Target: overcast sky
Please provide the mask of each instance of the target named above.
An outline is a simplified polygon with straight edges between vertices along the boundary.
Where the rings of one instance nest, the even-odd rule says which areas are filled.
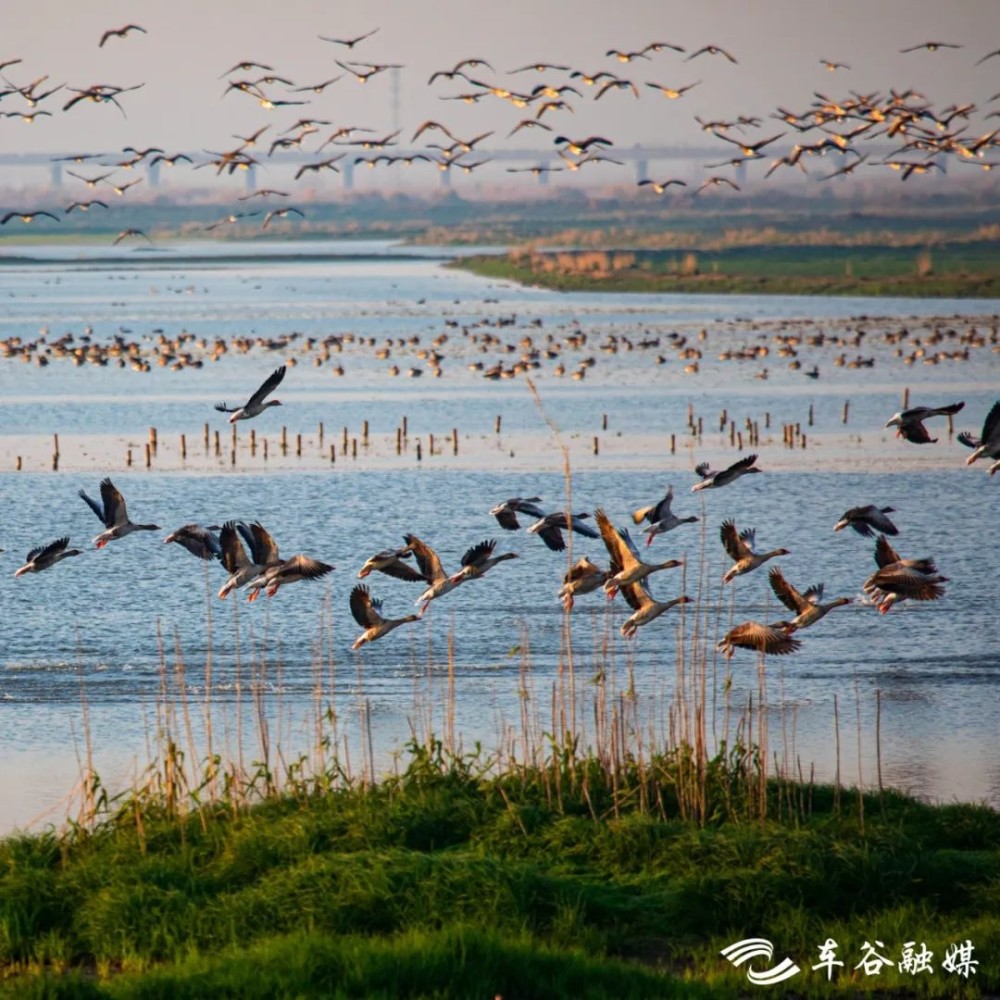
[[[754,138],[781,131],[781,123],[766,118],[779,106],[802,112],[819,91],[835,98],[858,92],[916,89],[937,109],[973,101],[981,110],[969,127],[972,135],[1000,125],[1000,117],[985,119],[1000,103],[1000,56],[975,64],[1000,45],[1000,0],[705,0],[683,3],[660,0],[504,0],[500,3],[448,0],[314,2],[310,0],[130,0],[37,0],[3,17],[0,60],[23,59],[2,73],[20,87],[48,74],[39,91],[60,83],[82,89],[95,84],[145,85],[120,97],[127,118],[112,105],[83,102],[63,113],[70,91],[60,91],[36,108],[53,112],[29,125],[17,117],[0,119],[0,152],[118,152],[123,146],[161,146],[168,152],[233,149],[244,136],[267,124],[269,140],[303,117],[331,122],[301,147],[309,152],[338,125],[364,126],[385,135],[399,122],[407,145],[416,126],[430,118],[444,123],[460,138],[496,129],[488,144],[551,149],[553,134],[606,136],[617,145],[704,146],[707,138],[694,120],[754,115],[766,119]],[[565,95],[574,110],[553,110],[542,118],[555,132],[525,129],[508,139],[507,132],[534,112],[492,96],[473,104],[439,99],[475,89],[462,80],[427,82],[431,74],[472,56],[492,64],[468,70],[471,77],[526,93],[539,83],[573,83],[584,96]],[[224,73],[239,60],[259,60],[298,86],[318,84],[342,72],[334,59],[400,64],[398,113],[394,111],[392,75],[383,72],[362,85],[348,75],[322,93],[292,93],[280,83],[263,89],[272,97],[310,102],[267,111],[252,97],[235,91],[222,98],[227,79],[255,79],[259,71]],[[534,61],[556,62],[591,75],[605,69],[635,82],[641,96],[615,88],[595,102],[595,90],[559,71],[508,73]],[[654,41],[683,46],[685,55],[666,50],[624,64],[606,55],[607,49],[637,50]],[[97,46],[102,32],[131,22],[147,29]],[[685,97],[670,101],[645,83],[678,87],[697,84]],[[728,49],[739,63],[709,53],[685,62],[686,56],[708,43]],[[378,32],[350,50],[317,37],[349,38],[374,30]],[[933,40],[963,47],[901,54],[900,49]],[[25,101],[15,94],[0,100],[0,111],[21,111]],[[850,65],[830,73],[821,59]],[[421,143],[442,138],[425,133]]]

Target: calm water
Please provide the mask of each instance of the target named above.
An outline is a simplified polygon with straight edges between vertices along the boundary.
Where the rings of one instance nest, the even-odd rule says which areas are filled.
[[[549,509],[565,506],[565,481],[549,427],[521,378],[490,383],[468,365],[515,361],[520,352],[480,351],[484,332],[513,344],[530,335],[535,346],[586,332],[586,344],[562,352],[567,374],[586,356],[596,360],[581,382],[555,377],[552,359],[534,373],[543,406],[572,454],[574,510],[604,507],[617,524],[673,483],[676,511],[703,519],[655,540],[650,558],[685,557],[687,566],[652,578],[656,597],[697,596],[686,618],[674,610],[626,643],[616,632],[627,612],[596,594],[580,599],[573,616],[574,651],[584,700],[602,647],[620,680],[631,665],[639,698],[652,717],[667,711],[673,689],[678,627],[700,624],[713,636],[731,620],[783,618],[762,570],[723,589],[718,525],[727,516],[756,529],[760,548],[788,547],[781,568],[799,588],[823,580],[828,594],[857,598],[804,634],[798,654],[767,662],[772,747],[832,777],[833,699],[839,704],[844,780],[857,780],[859,735],[863,781],[874,781],[874,692],[881,691],[883,777],[927,797],[1000,800],[1000,760],[994,752],[1000,658],[995,626],[999,478],[963,464],[968,451],[948,440],[941,418],[928,425],[941,441],[918,449],[882,430],[906,385],[914,403],[967,402],[955,425],[976,432],[1000,388],[1000,356],[986,346],[965,360],[907,366],[878,340],[883,330],[922,329],[927,316],[961,335],[973,321],[988,337],[998,302],[565,295],[499,285],[441,268],[435,259],[398,259],[382,244],[368,257],[330,258],[344,247],[308,244],[317,259],[231,260],[229,246],[206,248],[219,259],[130,254],[95,261],[61,247],[51,260],[0,266],[0,339],[90,335],[102,344],[118,333],[150,350],[158,337],[261,338],[262,344],[182,372],[155,366],[148,373],[55,360],[46,367],[0,358],[0,449],[25,457],[25,472],[0,472],[5,508],[0,595],[5,610],[0,658],[0,830],[58,808],[77,775],[85,699],[98,766],[107,782],[127,781],[148,758],[163,678],[161,648],[171,674],[180,651],[190,692],[202,702],[209,654],[217,727],[232,729],[237,692],[263,657],[269,717],[290,756],[308,747],[317,662],[335,682],[334,705],[345,720],[368,698],[379,759],[403,745],[428,711],[438,727],[450,640],[455,671],[457,724],[466,739],[495,744],[505,724],[518,725],[521,654],[530,648],[534,714],[549,729],[548,703],[559,668],[563,618],[556,594],[567,560],[524,532],[502,532],[487,511],[508,495],[540,495]],[[449,571],[468,546],[486,537],[520,556],[432,604],[425,618],[355,655],[349,648],[358,631],[346,603],[357,569],[372,551],[400,544],[408,531],[436,547]],[[338,567],[326,580],[294,586],[254,605],[214,597],[225,572],[160,541],[174,526],[260,518],[288,555],[303,550]],[[874,568],[872,542],[831,528],[845,508],[871,502],[894,506],[902,555],[933,555],[950,582],[943,601],[895,608],[883,618],[861,601],[861,583]],[[270,462],[246,452],[244,424],[237,466],[201,451],[202,425],[230,433],[214,402],[241,403],[270,370],[297,358],[278,394],[284,403],[250,425],[272,442]],[[717,427],[723,407],[735,419],[772,420],[757,450],[766,473],[706,494],[690,494],[695,461],[727,464],[739,454]],[[859,346],[802,349],[801,364],[822,369],[815,383],[774,355],[742,363],[716,359],[723,349],[771,343],[778,328],[804,328],[868,333]],[[95,552],[88,545],[101,526],[76,494],[108,473],[123,490],[133,518],[162,526]],[[65,533],[86,553],[41,575],[12,579],[25,551]],[[331,466],[316,437],[319,422],[339,448],[341,427],[358,436],[362,420],[370,421],[370,447]],[[392,617],[409,613],[420,589],[377,574],[367,581]],[[140,447],[154,425],[165,445],[152,470],[124,468],[124,441]],[[743,650],[732,660],[733,704],[757,691],[755,657]],[[461,434],[461,450],[415,460],[414,439]],[[686,374],[670,344],[671,332],[703,348],[698,375]],[[304,458],[280,457],[275,448],[281,425],[307,437]],[[341,350],[317,366],[306,339],[349,335]],[[433,379],[418,351],[444,332],[442,377]],[[780,426],[800,421],[813,440],[806,450],[781,447]],[[602,543],[576,538],[573,553],[605,562]],[[406,415],[411,438],[404,456],[395,456],[395,430]],[[63,442],[59,472],[49,471],[48,440],[57,432]],[[836,367],[836,355],[876,357],[873,368]],[[393,341],[391,360],[379,360],[362,338]],[[686,431],[689,405],[706,423],[700,442]],[[389,377],[389,364],[424,369],[422,378]],[[650,347],[602,351],[609,335]],[[174,442],[182,432],[192,444],[189,462],[179,461]],[[300,336],[274,349],[266,342],[293,332]]]

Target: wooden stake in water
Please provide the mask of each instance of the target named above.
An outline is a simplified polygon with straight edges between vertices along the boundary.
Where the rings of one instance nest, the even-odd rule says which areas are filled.
[[[283,426],[281,432],[280,447],[283,455],[287,455],[287,450],[288,446],[287,441],[287,427]]]
[[[324,436],[325,432],[324,423],[321,421],[318,426],[318,439],[319,445],[322,449],[324,442]]]
[[[263,443],[263,459],[266,461],[268,458],[269,448],[268,444],[268,440],[265,436]]]
[[[369,439],[369,423],[367,419],[365,419],[362,424],[362,439],[363,445],[367,447]]]
[[[909,403],[910,391],[909,387],[905,387],[903,392],[902,407],[904,410],[909,408]]]
[[[255,430],[251,428],[249,434],[249,442],[250,452],[253,457],[256,453],[256,435]]]
[[[670,436],[670,450],[671,454],[675,454],[676,450],[676,435],[672,433]]]
[[[814,422],[814,408],[812,403],[809,406],[807,424],[808,422],[808,426],[813,426]]]
[[[149,444],[151,449],[155,452],[157,448],[158,440],[157,431],[155,427],[150,427],[149,432]]]
[[[17,455],[16,462],[16,471],[22,471],[22,457]]]
[[[399,455],[402,453],[402,429],[399,427],[397,427],[396,434],[396,454]]]
[[[329,456],[331,464],[334,464],[336,460],[336,449],[334,444],[330,444],[329,449]]]
[[[358,444],[357,438],[351,438],[351,456],[354,460],[357,458]]]
[[[592,451],[595,456],[599,454],[599,438],[596,436],[593,437]]]
[[[452,433],[452,445],[453,455],[458,455],[458,435],[457,428],[453,428]]]
[[[502,416],[497,414],[495,421],[495,434],[501,434],[501,428]]]
[[[849,400],[844,403],[842,414],[842,423],[846,425],[848,423],[849,415],[850,402]]]
[[[606,431],[608,428],[608,417],[606,413],[602,415],[602,430]]]
[[[418,440],[416,444],[416,458],[418,462],[422,461],[422,446],[420,441]]]
[[[206,422],[203,427],[203,444],[205,452],[207,452],[209,448],[210,436],[210,430],[209,423]]]
[[[405,439],[408,435],[408,419],[405,414],[402,419],[402,434]]]
[[[132,449],[127,449],[126,462],[127,467],[131,467],[133,463]]]
[[[180,434],[180,448],[181,456],[182,460],[186,460],[186,438],[185,434]]]
[[[297,433],[296,438],[296,456],[301,458],[302,452],[302,437],[301,433]]]
[[[150,443],[147,442],[145,446],[145,467],[150,469],[151,465],[152,450]]]
[[[434,454],[434,435],[429,433],[428,438],[428,453],[432,458]]]

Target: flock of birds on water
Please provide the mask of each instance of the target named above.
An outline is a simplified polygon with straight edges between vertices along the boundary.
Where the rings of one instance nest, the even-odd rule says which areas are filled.
[[[584,556],[568,569],[558,593],[567,614],[578,597],[601,590],[611,599],[620,593],[633,612],[619,628],[626,639],[675,606],[693,602],[686,594],[662,602],[654,598],[646,581],[654,573],[684,566],[684,560],[644,561],[627,528],[616,526],[602,508],[590,512],[544,511],[539,497],[504,499],[489,511],[503,530],[520,530],[519,515],[535,519],[526,529],[554,552],[566,551],[565,532],[603,541],[609,558],[606,569]],[[426,586],[416,602],[421,611],[394,619],[383,615],[381,603],[364,583],[354,586],[348,599],[352,616],[363,630],[351,647],[355,650],[422,616],[432,601],[485,574],[499,564],[518,557],[517,552],[496,552],[497,542],[489,538],[469,547],[461,558],[459,571],[448,574],[434,548],[413,534],[405,534],[403,547],[383,550],[368,558],[356,575],[362,580],[374,572]],[[221,600],[239,587],[252,602],[263,592],[272,598],[282,586],[323,577],[336,567],[304,553],[281,559],[277,543],[263,524],[229,520],[221,525],[186,524],[165,536],[164,543],[176,543],[202,560],[219,560],[228,575],[217,594]],[[943,597],[947,580],[930,557],[902,557],[887,539],[900,533],[890,517],[893,507],[870,504],[851,508],[834,524],[834,532],[849,527],[865,538],[878,534],[874,552],[877,569],[863,583],[861,588],[882,615],[902,600],[931,601]],[[748,620],[730,629],[716,647],[730,659],[738,646],[774,656],[794,652],[802,644],[793,634],[818,622],[831,610],[852,602],[845,596],[825,602],[822,583],[799,591],[775,565],[767,575],[774,594],[794,617],[768,624]],[[80,489],[79,495],[105,527],[93,540],[96,550],[139,531],[160,531],[160,525],[131,521],[124,497],[109,477],[101,481],[99,502]],[[720,540],[732,563],[721,578],[724,585],[789,552],[783,547],[765,551],[757,549],[754,528],[740,529],[731,518],[720,525]],[[936,442],[926,427],[926,420],[958,414],[966,404],[958,402],[937,407],[917,406],[895,413],[885,425],[906,441],[918,445]],[[1000,403],[998,399],[987,413],[979,437],[963,430],[956,439],[972,451],[966,464],[988,459],[990,477],[1000,469]],[[647,549],[656,538],[700,518],[673,513],[674,491],[669,486],[663,499],[633,511],[633,522],[644,527]],[[216,405],[230,423],[257,418],[281,401],[270,397],[285,378],[285,366],[276,369],[241,406]],[[723,488],[760,471],[755,453],[717,470],[702,462],[694,469],[699,479],[691,488],[692,493]],[[43,572],[65,559],[83,554],[64,537],[31,550],[14,577]]]
[[[321,80],[299,80],[266,62],[243,58],[218,75],[227,82],[219,98],[234,94],[257,103],[264,112],[297,116],[295,122],[264,123],[228,149],[169,152],[160,147],[124,146],[119,153],[85,151],[57,158],[78,167],[65,172],[86,187],[65,209],[17,207],[0,214],[0,225],[64,217],[110,207],[100,194],[127,195],[142,179],[123,180],[117,171],[184,164],[190,169],[213,168],[217,176],[260,168],[289,152],[307,153],[313,143],[316,159],[299,166],[294,181],[340,171],[345,162],[378,170],[398,164],[470,173],[490,162],[488,143],[496,129],[464,137],[456,125],[432,119],[420,123],[408,138],[410,148],[420,139],[425,145],[393,153],[407,139],[400,129],[382,135],[376,127],[338,123],[320,104],[330,90],[345,80],[328,107],[344,108],[343,86],[366,83],[389,71],[406,69],[402,63],[358,57],[379,47],[379,27],[351,37],[317,36],[331,51],[328,64],[333,75]],[[1000,116],[1000,91],[979,107],[972,101],[940,108],[917,90],[888,88],[888,93],[850,91],[837,97],[816,90],[802,108],[777,107],[769,116],[780,130],[757,139],[766,121],[758,115],[695,120],[700,130],[717,142],[727,158],[705,165],[706,170],[735,169],[771,158],[765,177],[787,168],[808,173],[807,163],[836,157],[839,165],[820,174],[822,180],[848,176],[863,167],[893,169],[903,180],[943,170],[947,159],[989,170],[998,163],[987,155],[1000,144],[1000,127],[975,135],[972,123]],[[737,65],[739,56],[714,43],[688,49],[673,42],[653,41],[634,49],[607,49],[600,66],[592,71],[557,62],[535,61],[498,74],[488,60],[472,55],[433,72],[425,83],[439,92],[443,85],[458,89],[436,95],[445,102],[501,102],[525,116],[514,122],[504,138],[531,131],[552,142],[553,161],[506,170],[540,175],[561,171],[576,172],[589,165],[625,166],[615,155],[615,138],[601,135],[572,135],[571,123],[587,103],[638,99],[651,93],[669,101],[678,101],[703,82],[699,79],[663,84],[667,74],[686,73],[707,63]],[[96,83],[81,87],[52,81],[49,73],[25,66],[23,58],[0,58],[0,117],[30,125],[94,105],[125,116],[130,95],[147,84]],[[274,207],[232,211],[205,227],[210,232],[259,218],[264,229],[275,220],[305,219],[303,209],[282,203],[292,192],[263,187],[240,197]],[[95,41],[104,61],[116,45],[155,44],[155,34],[136,22],[103,31]],[[904,47],[900,52],[941,57],[965,46],[956,42],[926,41]],[[741,188],[727,173],[712,173],[689,194]],[[637,185],[658,195],[689,185],[681,178],[642,178]],[[153,242],[146,231],[129,226],[118,233],[114,243],[137,239]],[[831,74],[850,74],[850,65],[822,57],[817,62]],[[974,66],[996,67],[1000,48],[976,58]],[[881,141],[865,152],[864,142]]]

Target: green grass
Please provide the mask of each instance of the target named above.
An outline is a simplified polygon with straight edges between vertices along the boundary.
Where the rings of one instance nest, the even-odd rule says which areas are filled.
[[[805,970],[790,985],[802,996],[830,996],[824,977],[809,970],[827,936],[836,939],[848,968],[833,985],[842,992],[875,986],[853,971],[864,941],[879,938],[896,959],[905,941],[925,942],[936,955],[935,974],[922,983],[926,995],[955,996],[956,980],[939,969],[944,946],[971,938],[981,963],[973,985],[987,992],[1000,989],[1000,814],[972,805],[931,807],[892,793],[862,799],[843,790],[770,784],[764,819],[745,813],[738,782],[709,781],[709,809],[702,824],[679,817],[677,759],[649,759],[641,778],[633,768],[604,785],[596,760],[563,756],[547,765],[489,777],[473,760],[416,750],[407,774],[378,785],[286,794],[245,810],[223,801],[182,815],[149,798],[132,797],[95,829],[10,838],[0,843],[0,995],[37,997],[338,996],[350,997],[731,996],[747,994],[746,972],[723,961],[718,950],[744,937],[766,936]],[[899,991],[912,980],[888,969],[878,984]]]

